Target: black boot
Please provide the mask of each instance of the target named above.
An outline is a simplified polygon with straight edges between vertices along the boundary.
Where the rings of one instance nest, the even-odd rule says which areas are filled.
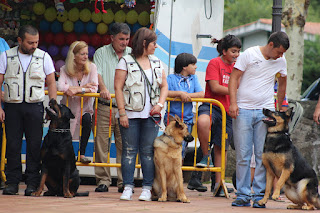
[[[196,190],[200,192],[205,192],[207,191],[207,187],[202,185],[201,181],[202,173],[201,171],[193,171],[187,187],[188,189],[192,190]]]

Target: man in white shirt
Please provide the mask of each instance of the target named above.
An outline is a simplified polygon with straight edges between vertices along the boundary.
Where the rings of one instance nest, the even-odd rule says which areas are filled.
[[[43,120],[44,108],[43,103],[45,94],[44,93],[45,81],[48,87],[49,97],[56,99],[57,94],[55,81],[54,66],[51,58],[49,54],[37,48],[39,41],[39,33],[37,29],[30,25],[24,25],[19,29],[18,38],[19,46],[11,48],[0,56],[0,85],[4,84],[4,110],[0,106],[0,121],[5,123],[5,127],[7,143],[6,149],[7,165],[6,169],[7,185],[3,192],[6,195],[14,195],[18,194],[18,185],[22,178],[21,153],[22,139],[24,133],[26,140],[26,169],[25,171],[27,187],[25,191],[25,196],[29,196],[38,188],[40,180],[40,153],[43,131]]]
[[[252,47],[246,50],[239,56],[235,65],[229,81],[230,104],[229,113],[233,120],[233,132],[236,155],[237,198],[232,204],[232,206],[250,206],[250,200],[253,199],[253,208],[265,208],[265,205],[259,205],[257,201],[263,198],[266,184],[266,172],[262,162],[262,156],[265,139],[267,131],[267,127],[262,120],[265,117],[262,111],[263,107],[274,111],[274,85],[276,73],[280,73],[278,80],[279,85],[277,94],[279,103],[282,103],[285,95],[287,70],[286,61],[283,55],[290,46],[287,34],[283,32],[275,32],[270,35],[267,45]],[[250,161],[253,150],[253,144],[256,164],[254,177],[252,185],[253,195],[251,192]]]

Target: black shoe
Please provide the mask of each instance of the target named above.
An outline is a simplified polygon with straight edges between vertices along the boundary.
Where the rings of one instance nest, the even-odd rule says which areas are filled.
[[[27,196],[31,196],[31,194],[37,190],[37,188],[33,186],[30,185],[29,187],[28,185],[25,191],[25,194],[23,195]]]
[[[104,184],[100,184],[95,190],[95,192],[108,192],[108,187]]]
[[[119,193],[123,193],[124,189],[124,187],[122,186],[120,187],[118,187],[118,191]]]
[[[191,178],[188,183],[187,188],[190,190],[196,190],[200,192],[205,192],[207,191],[207,187],[202,185],[201,180],[202,172],[199,172],[195,171],[193,172],[192,173]]]
[[[3,195],[18,195],[18,191],[19,189],[18,184],[9,184],[9,185],[5,187],[3,191]]]

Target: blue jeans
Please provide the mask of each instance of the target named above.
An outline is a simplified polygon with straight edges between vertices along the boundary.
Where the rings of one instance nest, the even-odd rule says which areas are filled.
[[[243,109],[239,109],[239,116],[235,119],[233,119],[233,132],[236,155],[236,171],[237,195],[237,199],[242,199],[248,201],[252,198],[253,201],[258,201],[264,196],[264,192],[266,184],[266,172],[264,167],[262,164],[262,156],[266,134],[267,132],[267,125],[261,120],[265,117],[262,112],[262,109],[255,109],[251,110]],[[254,152],[255,156],[256,164],[253,182],[252,184],[253,194],[251,194],[251,187],[250,164],[253,149],[254,144]]]
[[[154,177],[154,150],[153,146],[154,140],[158,135],[159,127],[151,118],[143,119],[138,118],[136,119],[129,119],[129,128],[125,128],[120,125],[120,129],[122,140],[122,153],[121,166],[123,178],[123,182],[124,186],[134,187],[134,174],[135,168],[136,158],[138,151],[140,157],[143,176],[143,180],[142,184],[144,188],[152,188]]]

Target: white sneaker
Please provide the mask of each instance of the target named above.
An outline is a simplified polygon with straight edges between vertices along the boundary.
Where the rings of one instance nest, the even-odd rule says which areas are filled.
[[[125,187],[123,192],[120,198],[120,200],[132,200],[132,188],[130,187]]]
[[[140,201],[151,201],[151,190],[147,189],[142,189],[142,192],[139,198]]]

